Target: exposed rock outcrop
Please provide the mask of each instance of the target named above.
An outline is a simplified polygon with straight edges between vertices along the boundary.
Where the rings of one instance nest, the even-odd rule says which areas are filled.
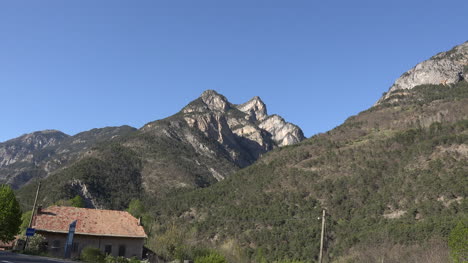
[[[446,52],[442,52],[425,61],[421,62],[398,78],[388,91],[376,104],[378,104],[391,97],[392,93],[399,90],[411,89],[419,85],[429,84],[440,85],[438,84],[449,85],[455,83],[463,79],[467,80],[468,76],[468,41]]]
[[[0,144],[0,167],[4,167],[18,162],[27,161],[32,161],[34,157],[33,153],[41,150],[48,147],[52,147],[57,145],[69,136],[66,134],[59,131],[53,130],[46,130],[42,131],[38,131],[33,133],[27,134]]]
[[[239,110],[247,114],[248,115],[248,119],[252,121],[262,121],[268,116],[266,108],[266,106],[260,98],[260,97],[256,96],[252,98],[252,99],[245,103],[236,106]]]
[[[241,165],[242,167],[253,162],[262,154],[272,149],[276,146],[281,146],[290,145],[299,142],[305,138],[301,129],[297,126],[291,123],[287,123],[284,119],[277,115],[268,116],[265,103],[257,95],[246,103],[237,105],[232,104],[222,95],[212,90],[208,90],[203,92],[200,98],[191,103],[183,109],[184,119],[190,127],[196,127],[208,137],[216,139],[220,144],[224,146],[231,156],[247,155],[252,157]]]
[[[203,92],[201,96],[184,107],[179,113],[164,120],[149,123],[140,129],[144,134],[151,134],[161,139],[166,137],[186,145],[190,145],[197,156],[191,158],[204,176],[209,176],[217,181],[226,177],[236,169],[248,166],[254,162],[263,154],[277,147],[296,143],[304,139],[304,135],[299,127],[287,122],[282,118],[276,115],[268,116],[265,103],[257,96],[243,104],[236,105],[231,103],[222,95],[213,90],[208,90]],[[234,168],[219,167],[221,160],[234,164]],[[146,170],[153,171],[161,168],[152,167]],[[210,160],[215,160],[216,164],[208,164]],[[137,143],[128,143],[129,147]],[[149,175],[150,178],[157,175]],[[184,186],[191,184],[187,182]]]
[[[271,115],[259,124],[259,127],[265,130],[271,134],[274,141],[280,146],[292,145],[301,141],[305,138],[301,129],[297,126],[293,124],[287,122],[281,117],[277,115]]]

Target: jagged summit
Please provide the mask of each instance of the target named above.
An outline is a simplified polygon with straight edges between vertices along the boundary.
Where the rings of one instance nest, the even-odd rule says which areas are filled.
[[[182,113],[185,114],[184,118],[187,124],[192,127],[196,127],[210,137],[215,138],[220,142],[231,141],[235,139],[228,139],[230,136],[225,129],[220,133],[221,128],[229,126],[232,133],[238,136],[247,138],[253,142],[257,142],[260,146],[261,150],[255,150],[254,157],[273,148],[272,145],[283,146],[294,144],[300,142],[305,138],[301,129],[297,126],[291,123],[286,122],[283,118],[277,115],[268,115],[266,105],[259,96],[255,96],[245,103],[236,105],[229,102],[226,97],[213,90],[205,90],[199,98],[193,101],[183,108]],[[213,123],[220,121],[217,125]],[[269,142],[272,138],[273,142]]]
[[[389,91],[375,104],[378,104],[391,97],[392,93],[398,90],[412,89],[413,88],[420,85],[430,84],[437,85],[441,84],[444,85],[448,85],[453,84],[468,78],[468,41],[455,47],[448,51],[437,54],[429,59],[418,64],[414,67],[400,76],[390,88]]]
[[[225,111],[229,109],[230,104],[224,96],[220,94],[213,90],[205,90],[200,97],[205,104],[207,105],[210,110]]]
[[[262,147],[262,151],[271,149],[270,143],[265,141],[265,135],[261,135],[263,131],[272,139],[276,145],[281,146],[294,144],[301,141],[305,138],[301,129],[297,126],[287,122],[281,117],[277,115],[268,115],[266,105],[259,96],[255,96],[245,103],[236,105],[229,102],[224,96],[213,90],[205,90],[200,97],[183,109],[183,113],[192,113],[196,112],[200,113],[209,111],[218,112],[213,119],[220,119],[219,113],[231,113],[223,117],[227,122],[233,133],[239,136],[248,138],[253,141],[258,142]],[[192,126],[198,125],[201,131],[206,131],[208,124],[213,118],[210,114],[210,118],[205,117],[203,121],[194,119],[193,116],[186,118],[187,123]],[[239,111],[245,114],[245,117],[238,114],[231,114],[236,111]],[[220,132],[210,132],[220,138]],[[225,125],[218,125],[218,127],[225,127]]]
[[[265,104],[261,99],[260,97],[256,96],[252,98],[252,99],[245,103],[236,106],[239,110],[247,114],[252,121],[262,121],[268,116],[267,111],[266,105]]]

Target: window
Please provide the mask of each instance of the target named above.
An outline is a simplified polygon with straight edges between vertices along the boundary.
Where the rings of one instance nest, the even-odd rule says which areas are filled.
[[[55,251],[59,251],[61,246],[60,242],[61,244],[60,240],[53,240],[51,249]]]
[[[118,256],[120,256],[125,257],[126,249],[125,245],[119,245],[119,251]]]
[[[112,253],[112,245],[105,245],[104,253],[107,255],[111,255]]]
[[[60,240],[54,240],[52,244],[52,248],[60,248]]]

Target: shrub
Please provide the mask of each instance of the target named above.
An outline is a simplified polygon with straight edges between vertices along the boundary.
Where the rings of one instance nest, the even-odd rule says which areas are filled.
[[[83,198],[81,196],[77,195],[74,198],[70,199],[71,205],[71,206],[80,208],[84,208],[85,206],[85,202]]]
[[[120,257],[114,257],[110,255],[107,255],[104,260],[105,263],[138,263],[142,262],[135,257],[128,259],[124,257],[118,256]]]
[[[126,262],[131,263],[140,263],[141,261],[134,257],[126,260],[128,261]]]
[[[464,262],[468,262],[468,225],[459,222],[455,228],[451,231],[449,237],[449,241],[450,253],[452,258],[455,263]]]
[[[87,247],[82,250],[81,255],[80,257],[82,261],[86,262],[95,263],[104,263],[105,261],[105,257],[101,251],[99,249],[90,247]]]
[[[211,252],[211,253],[205,256],[199,257],[195,259],[195,263],[227,263],[227,261],[224,256],[216,252]]]
[[[32,254],[38,254],[42,253],[46,251],[46,247],[45,244],[46,240],[43,236],[39,234],[35,234],[34,236],[30,237],[28,243],[27,247],[26,252]]]
[[[305,263],[305,261],[291,260],[285,259],[287,260],[274,261],[274,263]]]

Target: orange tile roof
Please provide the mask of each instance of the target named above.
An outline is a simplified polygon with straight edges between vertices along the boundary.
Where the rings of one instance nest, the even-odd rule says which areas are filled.
[[[42,210],[35,216],[32,227],[39,231],[55,232],[60,233],[68,233],[69,227],[73,220],[77,220],[77,224],[75,234],[80,234],[102,236],[135,237],[142,238],[147,237],[142,226],[138,226],[138,220],[127,212],[112,210],[103,210],[82,208],[59,206],[52,206]]]

